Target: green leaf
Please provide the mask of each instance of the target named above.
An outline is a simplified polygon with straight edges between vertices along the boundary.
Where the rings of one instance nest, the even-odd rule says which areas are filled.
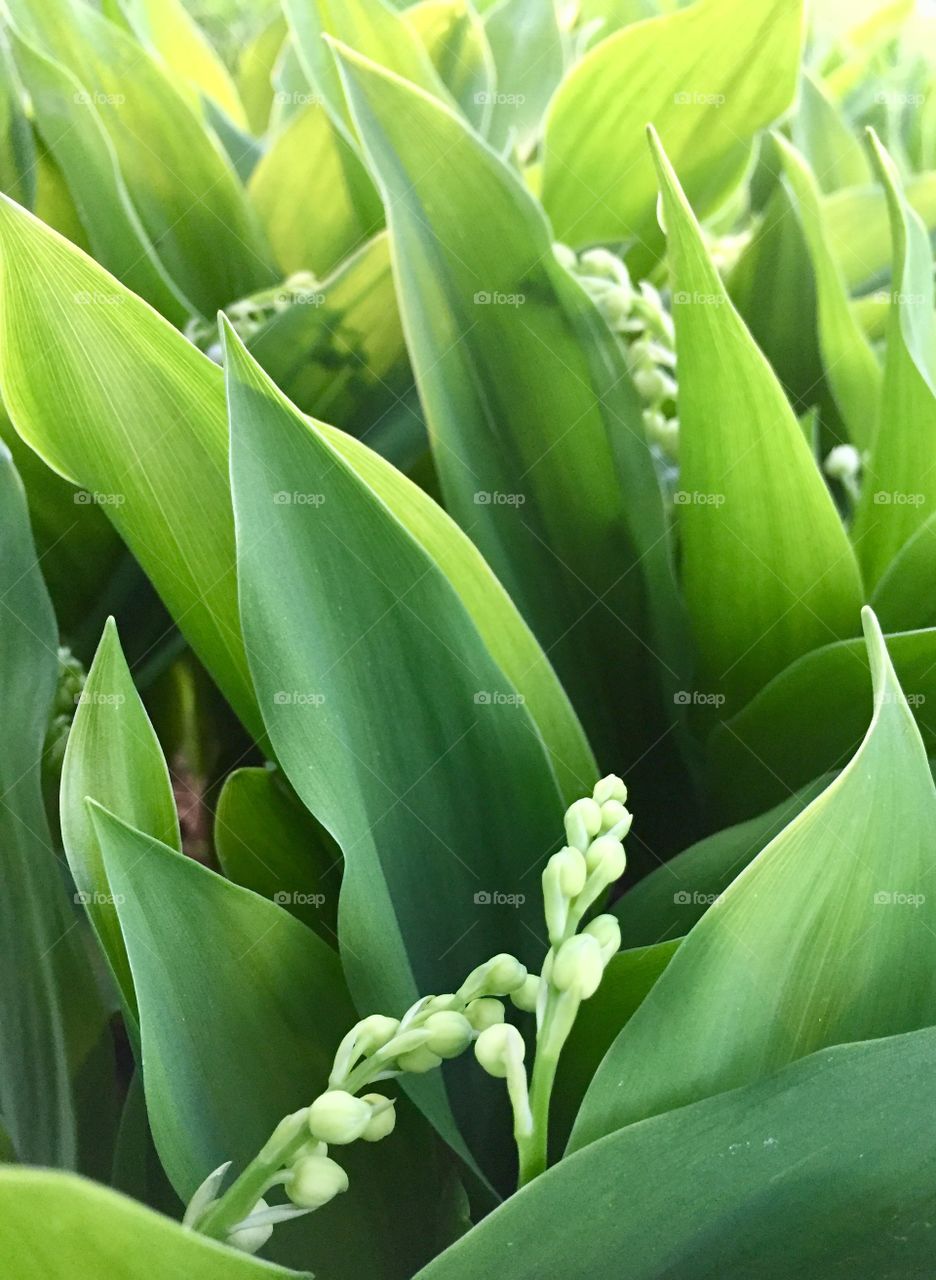
[[[832,778],[827,775],[808,784],[769,810],[704,838],[661,865],[637,883],[616,902],[612,909],[621,926],[625,947],[649,947],[668,939],[678,939],[686,935],[750,861],[787,826],[790,821],[828,786]]]
[[[936,474],[932,466],[921,466],[921,459],[931,458],[936,438],[936,320],[934,316],[933,257],[926,228],[903,196],[896,167],[872,133],[875,161],[887,194],[894,254],[891,297],[880,421],[863,481],[862,498],[854,522],[853,535],[868,585],[875,586],[895,555],[936,510]]]
[[[643,147],[643,128],[649,120],[657,128],[695,206],[705,214],[721,199],[746,160],[746,143],[787,108],[795,92],[802,34],[802,6],[799,0],[768,0],[755,6],[744,0],[702,0],[673,14],[630,25],[593,48],[563,82],[552,103],[546,124],[543,199],[558,238],[578,247],[600,242],[636,241],[645,257],[658,255],[661,243],[655,216],[657,188],[652,164]]]
[[[0,743],[0,846],[4,870],[0,909],[0,962],[4,976],[0,991],[0,1114],[20,1160],[74,1167],[79,1156],[79,1076],[92,1073],[101,1130],[106,1130],[109,1063],[97,1061],[97,1053],[107,1022],[79,926],[45,816],[41,780],[42,754],[58,677],[56,624],[32,543],[23,491],[6,447],[0,444],[0,711],[4,731]]]
[[[384,219],[380,199],[356,151],[335,127],[323,105],[314,101],[291,116],[272,142],[251,176],[248,191],[279,265],[286,274],[305,269],[322,276],[381,228]]]
[[[243,49],[237,62],[236,81],[240,99],[243,104],[251,131],[257,136],[265,133],[270,122],[270,116],[274,96],[273,77],[275,65],[287,39],[287,25],[283,13],[275,12],[268,22]]]
[[[497,72],[484,24],[469,0],[421,0],[406,10],[405,18],[417,33],[441,80],[466,117],[480,132],[485,133],[496,102],[494,89]]]
[[[115,977],[127,1015],[133,1022],[137,1013],[132,978],[115,905],[97,839],[84,801],[90,796],[133,826],[181,851],[178,817],[169,774],[157,737],[133,683],[112,617],[106,624],[69,733],[62,772],[61,797],[62,838],[73,878]]]
[[[139,1003],[147,1110],[159,1155],[179,1195],[187,1199],[208,1173],[230,1159],[238,1169],[255,1155],[281,1117],[308,1103],[324,1089],[338,1042],[356,1019],[334,950],[281,908],[233,884],[125,824],[90,801],[90,805],[125,935]],[[278,1259],[344,1280],[362,1275],[401,1280],[423,1261],[447,1208],[432,1205],[440,1186],[430,1138],[413,1117],[404,1121],[399,1142],[341,1152],[351,1189],[319,1214],[278,1232],[269,1249]],[[423,1222],[424,1236],[410,1230],[414,1219]]]
[[[21,100],[20,88],[16,79],[6,31],[0,31],[0,132],[0,190],[26,207],[32,208],[35,200],[37,155],[33,131]]]
[[[936,512],[906,541],[890,563],[875,587],[871,602],[886,631],[936,626],[936,523]]]
[[[88,103],[71,104],[71,114],[90,104],[110,137],[126,187],[150,241],[158,246],[163,266],[176,285],[203,315],[212,315],[219,306],[273,282],[267,248],[237,177],[203,122],[155,60],[130,35],[79,0],[51,0],[38,7],[29,0],[10,0],[8,5],[16,30],[31,45],[68,70],[79,82]]]
[[[119,168],[114,148],[95,102],[83,100],[81,83],[64,67],[19,38],[13,30],[11,34],[18,70],[30,95],[36,126],[65,178],[97,261],[177,325],[184,325],[194,310],[165,271],[133,205]]]
[[[113,1191],[85,1179],[54,1172],[31,1169],[0,1169],[0,1241],[5,1258],[7,1280],[98,1280],[103,1274],[115,1280],[238,1280],[276,1280],[310,1274],[289,1271],[211,1241]]]
[[[682,582],[698,650],[700,690],[726,699],[729,714],[792,660],[820,644],[853,633],[862,599],[857,564],[837,512],[784,392],[725,293],[686,198],[657,138],[651,139],[661,181],[674,294],[679,373],[680,456],[679,531],[682,544]]]
[[[522,155],[527,155],[542,132],[543,115],[550,99],[562,79],[565,61],[562,34],[555,0],[496,0],[484,15],[485,29],[496,66],[496,93],[489,135],[491,144],[501,150],[515,142]]]
[[[861,450],[869,448],[874,438],[881,396],[881,371],[878,361],[853,312],[846,284],[833,253],[824,221],[820,190],[814,174],[798,151],[778,133],[773,139],[778,148],[792,201],[809,247],[817,294],[819,339],[826,379],[852,442]]]
[[[931,1268],[932,1240],[926,1225],[933,1209],[930,1082],[936,1032],[925,1030],[909,1035],[822,1051],[759,1083],[618,1131],[564,1160],[513,1197],[422,1272],[417,1280],[498,1280],[508,1259],[511,1280],[541,1280],[541,1276],[597,1276],[608,1270],[610,1259],[625,1259],[627,1280],[791,1280],[792,1276],[847,1280],[859,1269],[862,1280],[926,1276]]]
[[[323,828],[319,826],[277,773],[268,768],[243,768],[227,776],[215,812],[214,845],[224,874],[236,883],[280,905],[332,944],[336,936],[338,891],[341,878],[341,852]]]
[[[621,355],[595,306],[555,259],[543,213],[517,176],[444,105],[346,49],[339,53],[354,117],[384,197],[403,324],[447,508],[480,547],[550,655],[601,756],[624,767],[642,755],[663,731],[653,675],[645,668],[650,645],[674,668],[675,598],[660,494],[640,419],[640,408]],[[641,574],[652,583],[651,605],[645,602]],[[619,671],[618,689],[608,689],[607,670]]]
[[[936,1017],[936,793],[923,744],[896,676],[875,617],[868,608],[863,614],[875,695],[875,711],[863,744],[835,781],[762,851],[688,934],[659,982],[608,1052],[589,1089],[572,1134],[576,1149],[622,1126],[754,1081],[816,1050],[836,1044],[897,1034],[931,1025]]]
[[[872,183],[872,175],[867,156],[838,105],[829,97],[821,80],[805,67],[801,77],[798,109],[792,123],[792,140],[807,162],[822,193],[831,193],[840,189],[866,185]]]
[[[850,289],[856,291],[885,284],[891,261],[888,202],[885,193],[878,187],[867,187],[840,191],[824,199],[824,216],[830,239]],[[936,230],[936,173],[928,172],[909,176],[905,186],[906,198],[921,218],[932,236]]]
[[[867,685],[868,663],[866,647],[859,639],[827,645],[801,658],[774,679],[738,713],[714,729],[708,744],[709,769],[713,809],[728,821],[750,816],[829,770],[839,768],[860,743],[866,727],[868,704]],[[928,629],[887,635],[887,641],[901,684],[914,708],[928,754],[936,754],[936,630]],[[808,707],[809,733],[803,733],[803,715]]]

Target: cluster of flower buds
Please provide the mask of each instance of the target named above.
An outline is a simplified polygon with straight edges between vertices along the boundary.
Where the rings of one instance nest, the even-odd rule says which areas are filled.
[[[58,679],[43,751],[43,767],[47,775],[55,776],[61,768],[68,736],[78,703],[85,684],[86,676],[83,666],[67,647],[58,647]]]
[[[578,256],[565,245],[554,245],[557,258],[578,280],[595,303],[609,327],[623,342],[634,385],[644,404],[643,415],[644,426],[651,444],[657,446],[662,457],[672,462],[678,457],[679,423],[675,415],[677,391],[674,324],[657,289],[645,280],[635,287],[625,263],[608,249],[593,248]]]

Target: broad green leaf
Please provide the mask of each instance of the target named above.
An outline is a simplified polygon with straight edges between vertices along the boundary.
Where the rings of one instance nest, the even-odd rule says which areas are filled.
[[[622,1126],[758,1080],[794,1060],[831,1045],[898,1034],[934,1024],[936,1004],[936,793],[924,747],[873,613],[863,612],[875,697],[874,716],[860,749],[831,785],[779,834],[726,890],[685,939],[661,978],[609,1051],[589,1088],[573,1132],[572,1144],[576,1149]]]
[[[220,794],[215,815],[214,844],[221,867],[229,879],[282,906],[333,945],[336,936],[338,892],[341,880],[341,852],[325,831],[321,828],[274,770],[267,768],[241,768],[228,776]]]
[[[826,198],[823,203],[825,221],[832,246],[852,292],[886,284],[892,257],[887,196],[881,188],[869,186],[857,189],[842,190]],[[936,232],[936,173],[928,172],[909,176],[905,185],[905,196],[926,226],[931,239]]]
[[[865,646],[858,640],[832,643],[800,658],[761,690],[742,710],[715,728],[707,745],[712,807],[727,822],[744,818],[788,796],[791,791],[842,765],[861,741],[868,720],[868,660]],[[915,711],[928,753],[936,755],[936,630],[926,629],[887,635],[887,641],[900,682]],[[808,716],[809,733],[803,733],[803,716]]]
[[[861,450],[869,448],[874,438],[881,395],[881,370],[877,359],[852,310],[846,284],[831,248],[823,218],[821,194],[813,172],[798,151],[778,133],[773,137],[779,151],[792,202],[809,247],[817,297],[819,341],[826,379],[853,444]]]
[[[497,71],[484,25],[470,0],[422,0],[406,10],[405,19],[417,33],[443,83],[466,117],[481,133],[486,133],[496,101],[495,88]]]
[[[828,786],[832,776],[827,775],[806,785],[769,810],[706,837],[667,861],[641,880],[615,903],[612,909],[621,926],[624,945],[628,947],[651,947],[665,939],[677,939],[687,934],[744,868],[800,812]]]
[[[936,512],[910,536],[895,556],[876,585],[871,602],[885,630],[907,630],[917,627],[936,627]]]
[[[62,66],[10,32],[18,68],[29,94],[37,127],[66,180],[96,260],[131,289],[178,326],[184,325],[194,310],[167,274],[130,198],[98,106],[82,89],[79,81]]]
[[[880,421],[863,481],[862,499],[855,517],[853,537],[868,585],[875,586],[898,551],[936,510],[936,468],[921,463],[932,457],[936,441],[936,320],[934,314],[933,257],[925,226],[903,197],[896,167],[872,133],[875,160],[887,194],[894,251],[891,298]]]
[[[432,94],[453,102],[413,26],[382,0],[284,0],[283,5],[301,65],[310,83],[322,96],[337,126],[353,137],[346,103],[334,57],[323,36],[335,38]]]
[[[905,1036],[824,1050],[761,1082],[615,1132],[563,1161],[505,1203],[419,1274],[419,1280],[499,1280],[509,1259],[510,1280],[540,1280],[544,1275],[578,1277],[618,1271],[629,1280],[787,1280],[797,1277],[849,1280],[858,1272],[864,1280],[894,1280],[930,1274],[932,1242],[926,1225],[934,1208],[931,1155],[931,1067],[936,1047],[936,1031],[924,1030]]]
[[[150,241],[158,246],[162,265],[185,296],[205,315],[212,315],[218,307],[274,281],[267,250],[255,218],[233,170],[199,116],[155,60],[130,35],[79,0],[49,0],[38,6],[30,0],[7,0],[15,28],[28,43],[67,69],[79,82],[88,102],[96,111],[111,140],[126,187]]]
[[[562,79],[565,58],[556,0],[496,0],[484,14],[485,29],[496,67],[495,94],[493,101],[493,116],[489,132],[491,144],[500,150],[514,142],[525,156],[542,133],[543,116],[550,98]]]
[[[251,131],[256,135],[265,133],[269,124],[274,92],[272,80],[275,65],[288,34],[285,17],[276,11],[266,24],[243,49],[237,63],[236,74],[236,83]]]
[[[115,977],[128,1017],[136,1019],[136,1000],[119,918],[95,833],[84,800],[91,797],[135,827],[181,851],[179,824],[169,773],[161,749],[122,652],[115,623],[111,617],[106,625],[69,733],[62,772],[61,799],[62,839],[73,878]]]
[[[791,125],[792,141],[808,163],[820,192],[830,193],[840,189],[866,185],[872,183],[872,174],[866,154],[838,105],[829,98],[820,79],[805,68],[801,77],[798,109]]]
[[[683,586],[697,646],[700,690],[727,699],[728,715],[795,658],[820,644],[855,632],[861,600],[861,586],[856,562],[834,504],[782,388],[725,293],[694,216],[655,134],[652,140],[662,188],[675,307],[676,341],[679,357],[680,474],[678,494]],[[746,586],[739,600],[738,583]]]
[[[107,1032],[107,1015],[98,997],[94,975],[45,816],[41,780],[42,752],[58,676],[56,624],[31,539],[24,494],[7,449],[0,443],[0,718],[4,727],[0,748],[0,861],[3,871],[3,891],[0,895],[0,962],[4,976],[0,988],[0,1115],[20,1160],[74,1168],[79,1157],[79,1076],[96,1073],[98,1123],[106,1131],[109,1064],[98,1061],[98,1047]]]
[[[628,26],[592,49],[565,79],[551,105],[546,126],[543,201],[559,239],[580,247],[596,242],[637,241],[647,253],[661,248],[655,215],[657,187],[653,167],[643,145],[644,126],[651,121],[660,134],[694,205],[705,213],[722,198],[744,155],[746,142],[787,108],[795,92],[802,34],[802,6],[799,0],[770,0],[754,5],[745,0],[703,0],[675,13]]]
[[[345,49],[339,53],[354,117],[384,196],[403,323],[447,508],[483,551],[551,657],[602,758],[616,760],[622,769],[639,758],[663,731],[653,679],[643,668],[651,647],[663,653],[671,670],[674,627],[661,620],[674,601],[660,496],[634,390],[619,351],[594,305],[552,255],[549,227],[520,178],[441,103]],[[651,605],[645,602],[641,575],[652,583]],[[628,500],[623,500],[615,463],[621,469]],[[621,673],[609,691],[607,670]]]
[[[337,1044],[356,1019],[335,952],[283,909],[231,883],[141,833],[89,801],[124,930],[139,1003],[147,1109],[159,1154],[179,1195],[187,1199],[207,1174],[228,1159],[238,1168],[255,1155],[281,1117],[312,1101],[325,1087]],[[424,1128],[404,1117],[397,1142],[340,1152],[351,1189],[314,1218],[306,1218],[277,1233],[267,1250],[274,1257],[341,1280],[364,1274],[401,1280],[423,1261],[444,1209],[434,1212],[428,1188],[439,1194],[433,1149]],[[424,1222],[425,1235],[411,1230],[415,1215]]]
[[[116,1192],[85,1179],[44,1169],[0,1169],[0,1243],[5,1260],[7,1280],[98,1280],[103,1274],[114,1280],[224,1280],[285,1280],[310,1274],[288,1271],[208,1239]]]
[[[380,229],[384,219],[380,200],[358,154],[334,125],[321,102],[311,102],[290,117],[253,172],[248,191],[277,260],[284,273],[306,270],[322,276]]]
[[[223,62],[180,0],[118,0],[122,10],[142,45],[157,55],[183,83],[189,84],[215,102],[237,126],[246,126],[246,117],[235,85]]]

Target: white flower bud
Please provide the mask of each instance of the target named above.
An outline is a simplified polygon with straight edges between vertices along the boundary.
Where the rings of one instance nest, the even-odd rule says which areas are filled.
[[[525,1045],[520,1032],[510,1024],[502,1023],[488,1028],[481,1033],[475,1043],[475,1054],[479,1063],[488,1074],[498,1078],[506,1078],[511,1061],[522,1062],[525,1055]]]
[[[506,995],[521,986],[526,976],[526,968],[514,957],[506,953],[500,953],[472,971],[459,989],[458,995],[466,1002],[480,996]]]
[[[285,1184],[286,1193],[294,1204],[300,1207],[313,1210],[317,1209],[348,1189],[349,1181],[346,1173],[332,1158],[321,1156],[308,1156],[296,1162]]]
[[[373,1109],[371,1118],[362,1135],[363,1140],[370,1142],[379,1141],[393,1132],[396,1121],[395,1105],[393,1100],[376,1093],[370,1093],[362,1096],[362,1100],[370,1104]]]
[[[597,837],[590,845],[585,855],[589,873],[599,871],[607,884],[615,882],[624,872],[626,865],[626,855],[621,841],[609,835]]]
[[[607,801],[614,800],[624,804],[627,798],[627,788],[622,779],[616,775],[612,774],[606,776],[597,782],[593,790],[593,797],[596,803],[600,806],[604,805]]]
[[[259,1226],[237,1227],[228,1234],[226,1241],[227,1245],[249,1254],[253,1254],[263,1247],[270,1238],[273,1228],[271,1223]],[[268,1203],[262,1198],[257,1201],[251,1213],[256,1213],[269,1208]]]
[[[381,1048],[395,1036],[399,1028],[399,1023],[397,1019],[378,1014],[367,1017],[357,1024],[355,1031],[355,1041],[357,1050],[364,1055],[369,1055]]]
[[[602,824],[602,835],[609,835],[618,840],[623,840],[629,831],[633,820],[632,815],[622,802],[613,799],[604,802],[601,806]]]
[[[483,997],[470,1001],[465,1010],[465,1015],[474,1030],[479,1033],[489,1027],[503,1022],[505,1018],[505,1012],[503,1004],[499,1000],[489,997]],[[516,993],[512,993],[510,998],[515,1001]]]
[[[566,811],[564,822],[568,844],[585,853],[589,843],[601,830],[601,817],[599,805],[592,798],[584,798],[577,801]]]
[[[574,271],[577,265],[577,258],[575,252],[568,246],[560,242],[555,242],[552,247],[555,258],[559,264],[569,271]]]
[[[435,1012],[453,1010],[462,1011],[464,1007],[464,1002],[462,998],[455,993],[448,993],[431,997],[427,1002],[424,1008],[424,1012]]]
[[[511,993],[510,998],[515,1007],[522,1011],[529,1012],[535,1012],[538,998],[540,983],[540,977],[534,974],[529,974],[522,987]]]
[[[334,1089],[322,1094],[309,1106],[308,1123],[313,1136],[329,1144],[342,1145],[353,1142],[361,1137],[371,1117],[371,1110],[366,1102],[344,1090]]]
[[[611,958],[619,951],[621,944],[621,932],[619,923],[615,917],[608,914],[596,916],[584,929],[583,933],[595,938],[599,945],[601,950],[603,964],[607,966]]]
[[[439,1057],[445,1059],[456,1057],[466,1049],[473,1039],[473,1028],[464,1014],[453,1011],[441,1011],[430,1015],[426,1020],[424,1026],[429,1034],[424,1047]]]
[[[550,980],[558,990],[572,993],[580,1000],[588,999],[598,989],[604,969],[601,948],[597,940],[588,933],[568,938],[559,948],[554,959]]]
[[[423,1074],[439,1066],[442,1060],[438,1055],[430,1051],[423,1045],[401,1054],[396,1060],[397,1066],[401,1071],[413,1074]]]
[[[824,470],[829,477],[840,481],[854,481],[858,476],[861,470],[862,462],[860,453],[854,446],[846,444],[833,447],[826,457],[824,464]]]

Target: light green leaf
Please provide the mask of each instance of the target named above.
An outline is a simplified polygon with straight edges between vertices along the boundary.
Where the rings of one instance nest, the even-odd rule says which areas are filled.
[[[336,938],[338,892],[341,880],[341,853],[335,843],[309,813],[275,770],[268,768],[241,768],[227,776],[215,812],[214,843],[220,865],[229,879],[277,903],[334,945]]]
[[[822,1051],[761,1082],[615,1132],[566,1159],[505,1203],[421,1273],[418,1280],[499,1280],[509,1259],[510,1280],[540,1280],[544,1276],[598,1276],[625,1259],[627,1280],[788,1280],[794,1276],[849,1280],[858,1265],[862,1280],[926,1277],[931,1267],[932,1241],[926,1225],[934,1206],[930,1135],[931,1067],[936,1048],[936,1031],[924,1030],[914,1034]]]
[[[496,66],[496,94],[489,136],[493,147],[504,149],[513,141],[525,157],[542,132],[543,116],[549,100],[561,81],[564,69],[565,53],[555,0],[496,0],[484,14],[485,29]]]
[[[125,945],[101,853],[85,803],[89,796],[142,831],[181,851],[179,822],[168,770],[151,723],[136,690],[121,647],[113,618],[106,625],[69,733],[62,772],[61,809],[62,840],[75,883],[115,977],[129,1019],[136,1019],[136,1003]]]
[[[0,85],[0,190],[26,207],[33,207],[36,193],[36,149],[33,131],[21,100],[21,90],[16,78],[8,42],[8,33],[0,29],[0,75],[3,81]]]
[[[0,987],[0,1113],[20,1160],[74,1167],[79,1155],[78,1078],[84,1072],[93,1076],[100,1131],[106,1132],[110,1063],[97,1061],[98,1047],[107,1030],[107,1020],[81,934],[80,919],[69,896],[45,816],[41,780],[42,752],[58,676],[56,624],[32,543],[23,491],[6,447],[0,444],[0,715],[4,729],[0,745],[0,856],[3,868],[3,891],[0,895],[0,963],[4,977]]]
[[[255,1155],[281,1117],[308,1103],[324,1089],[338,1042],[356,1019],[334,950],[281,908],[231,883],[130,827],[90,801],[126,940],[140,1008],[145,1093],[154,1138],[165,1168],[181,1197],[188,1198],[208,1173],[230,1159],[238,1169]],[[276,1234],[267,1251],[280,1260],[343,1280],[369,1274],[382,1280],[402,1280],[424,1261],[447,1209],[433,1202],[441,1186],[430,1137],[414,1118],[403,1121],[398,1141],[341,1152],[351,1189],[320,1213]],[[250,1044],[250,1053],[236,1052],[240,1044]]]
[[[679,529],[682,546],[682,581],[697,645],[700,689],[727,699],[728,715],[798,656],[823,643],[855,632],[862,590],[856,562],[839,517],[804,436],[779,383],[725,293],[695,219],[674,172],[654,134],[653,147],[661,180],[674,296],[679,375],[680,456]]]
[[[254,171],[247,189],[283,273],[305,270],[324,276],[340,261],[381,228],[384,220],[380,199],[356,151],[335,127],[322,103],[314,102],[301,108],[287,120]]]
[[[179,288],[204,315],[212,315],[218,307],[274,281],[262,235],[232,167],[194,109],[154,59],[130,35],[101,16],[92,6],[73,0],[48,0],[39,7],[30,0],[7,0],[15,28],[28,43],[63,66],[78,80],[87,103],[71,104],[71,111],[93,105],[112,142],[126,187],[151,243],[158,244],[161,263]]]
[[[354,117],[385,199],[401,314],[447,508],[480,547],[550,655],[602,758],[630,765],[664,732],[653,676],[644,668],[651,646],[673,668],[675,596],[666,543],[662,502],[640,419],[640,408],[619,350],[594,305],[552,255],[549,228],[537,204],[515,174],[443,104],[345,49],[340,55]],[[641,575],[652,583],[651,606],[646,606]],[[606,672],[621,672],[609,691]]]
[[[792,141],[808,163],[820,192],[831,193],[839,189],[868,185],[873,181],[867,156],[840,108],[827,94],[821,80],[805,67],[801,76],[798,108],[792,122]]]
[[[417,33],[443,83],[466,117],[481,133],[486,133],[496,100],[494,90],[497,72],[484,24],[469,0],[422,0],[406,10],[405,19]]]
[[[866,647],[859,639],[826,645],[799,659],[767,685],[744,708],[715,729],[708,742],[709,776],[713,810],[730,822],[748,816],[788,796],[790,792],[845,762],[864,736],[868,712]],[[936,629],[889,634],[886,639],[902,686],[911,701],[928,753],[936,754]],[[803,733],[803,717],[808,708],[809,732]]]
[[[265,133],[269,124],[274,92],[272,80],[275,65],[287,38],[288,30],[285,18],[280,12],[275,12],[268,22],[243,49],[237,63],[236,72],[236,83],[251,131],[256,135]]]
[[[825,374],[834,399],[852,441],[861,451],[869,448],[875,434],[881,396],[881,370],[877,359],[852,310],[846,284],[833,254],[824,222],[821,195],[815,176],[799,152],[778,133],[773,137],[779,151],[792,202],[808,244],[815,281],[818,309],[818,333]]]
[[[920,462],[932,457],[936,441],[936,321],[934,311],[933,257],[926,228],[903,196],[896,167],[872,133],[875,161],[887,194],[894,251],[893,280],[879,426],[863,482],[862,499],[855,517],[853,536],[868,584],[875,586],[897,552],[936,510],[936,468]]]
[[[891,262],[888,203],[885,193],[878,187],[867,187],[839,191],[824,200],[824,220],[827,226],[830,242],[840,263],[849,287],[853,292],[886,284]],[[936,173],[928,172],[909,176],[905,185],[906,198],[923,221],[931,238],[936,232]]]
[[[923,744],[896,676],[875,617],[868,608],[863,615],[875,694],[875,711],[863,744],[835,781],[761,852],[690,932],[651,993],[609,1051],[590,1086],[572,1134],[576,1149],[622,1126],[754,1081],[816,1050],[837,1044],[892,1035],[932,1025],[936,1016],[936,795]]]
[[[643,127],[651,121],[660,134],[694,205],[704,214],[722,199],[746,157],[746,144],[758,130],[778,117],[792,101],[796,86],[803,22],[800,0],[770,0],[754,5],[745,0],[701,0],[678,12],[628,26],[592,49],[566,78],[552,102],[546,126],[543,201],[559,239],[580,247],[596,242],[637,242],[645,255],[658,253],[661,243],[655,215],[657,190],[653,167],[643,147]]]
[[[872,604],[885,630],[908,630],[917,627],[936,627],[936,513],[933,513],[903,545],[877,583],[872,598]]]
[[[6,1262],[6,1280],[97,1280],[105,1274],[112,1280],[222,1280],[285,1280],[310,1275],[289,1271],[207,1239],[117,1193],[88,1180],[51,1171],[31,1169],[0,1169],[0,1243]]]
[[[195,312],[167,274],[142,224],[124,183],[110,138],[104,126],[98,106],[84,94],[79,81],[64,67],[19,38],[15,32],[10,32],[18,68],[31,99],[36,126],[64,176],[97,261],[179,327]]]

